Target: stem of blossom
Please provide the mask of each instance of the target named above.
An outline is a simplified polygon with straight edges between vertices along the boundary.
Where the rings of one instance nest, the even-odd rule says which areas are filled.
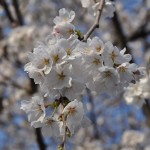
[[[64,114],[63,113],[62,118],[64,129],[65,130],[64,133],[62,144],[60,144],[61,150],[66,150],[66,139],[67,133],[66,135],[67,131],[66,121],[67,117],[67,116],[68,115]],[[65,107],[64,98],[64,97],[61,96],[59,100],[61,105],[62,105],[62,112]]]
[[[102,12],[105,2],[105,0],[100,0],[99,5],[99,7],[97,11],[96,18],[94,23],[88,31],[84,36],[84,37],[83,41],[87,41],[88,38],[96,28],[99,28],[99,23]]]
[[[67,129],[66,122],[67,116],[65,115],[63,115],[63,122],[65,131],[63,132],[65,132],[63,137],[62,148],[64,150],[66,150],[66,138],[67,134],[65,133],[67,133]]]
[[[51,117],[53,117],[57,109],[55,107],[54,110],[52,114],[51,113]]]

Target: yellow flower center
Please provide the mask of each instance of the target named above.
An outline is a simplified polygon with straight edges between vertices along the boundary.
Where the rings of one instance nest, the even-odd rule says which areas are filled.
[[[57,54],[53,56],[53,60],[56,64],[60,58],[59,58],[58,54]]]
[[[110,57],[112,60],[114,62],[117,55],[116,55],[114,51],[110,54]]]
[[[68,113],[71,114],[73,114],[77,112],[76,109],[76,107],[69,107],[68,109]]]
[[[48,61],[50,60],[45,58],[43,61],[45,65],[49,65],[50,62]]]
[[[93,62],[94,64],[98,66],[100,64],[100,60],[96,58],[95,58]]]
[[[68,21],[68,18],[66,18],[62,19],[66,22]]]
[[[54,120],[50,119],[47,119],[46,122],[46,124],[51,125],[54,123]]]
[[[70,29],[67,31],[69,35],[74,34],[74,30],[72,29]]]
[[[96,48],[97,52],[100,52],[102,49],[100,46]]]
[[[68,48],[66,50],[67,55],[71,55],[71,50],[72,49]]]
[[[106,71],[105,73],[105,77],[109,77],[113,74],[109,71]]]
[[[62,74],[58,74],[59,80],[65,80],[63,79],[67,76],[66,75],[65,76],[63,72],[60,73]]]
[[[123,66],[121,66],[120,68],[119,66],[119,71],[122,72],[126,72],[127,70],[127,68]]]

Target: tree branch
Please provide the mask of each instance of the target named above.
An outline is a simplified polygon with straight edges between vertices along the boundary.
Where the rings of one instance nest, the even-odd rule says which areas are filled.
[[[100,0],[99,4],[99,8],[98,8],[96,16],[95,21],[94,23],[88,31],[84,36],[83,42],[84,40],[85,42],[88,38],[96,28],[99,28],[99,23],[102,12],[104,6],[105,0]]]
[[[40,128],[36,128],[35,131],[37,143],[38,143],[39,147],[40,150],[46,150],[46,146],[43,139],[41,132],[41,129]]]
[[[63,150],[66,150],[66,139],[67,133],[66,135],[67,129],[66,122],[67,116],[65,114],[63,117],[63,120],[65,131],[63,138],[63,141],[61,145]]]
[[[23,25],[23,20],[21,12],[19,8],[19,5],[18,0],[12,0],[15,10],[18,21],[21,26]]]
[[[117,40],[121,48],[125,48],[124,47],[126,48],[126,52],[124,53],[132,54],[129,45],[128,47],[127,39],[126,35],[124,33],[121,22],[120,23],[119,17],[117,11],[117,9],[114,13],[114,17],[112,18],[112,22],[115,30],[118,36],[118,39]],[[131,63],[135,62],[133,58],[132,58],[131,62],[130,60]],[[116,0],[112,0],[114,1]]]
[[[149,22],[150,18],[150,13],[148,10],[145,16],[144,20],[142,20],[142,23],[136,30],[132,35],[127,38],[128,41],[132,41],[136,40],[140,38],[144,38],[149,35],[150,35],[150,30],[147,29],[146,31],[146,28]]]
[[[15,19],[13,17],[7,4],[5,0],[0,0],[0,5],[2,5],[3,9],[4,9],[7,16],[9,20],[13,25],[17,25],[17,23]]]
[[[142,30],[140,30],[134,33],[129,37],[126,39],[131,42],[132,41],[134,41],[140,38],[145,38],[145,37],[150,35],[150,30],[148,31]]]

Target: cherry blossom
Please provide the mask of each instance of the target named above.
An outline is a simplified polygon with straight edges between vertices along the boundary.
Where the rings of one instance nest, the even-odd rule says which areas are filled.
[[[43,121],[43,123],[42,130],[41,130],[44,137],[59,137],[60,136],[59,121],[54,118],[49,117],[45,117]]]
[[[63,115],[67,116],[66,117],[66,124],[69,129],[71,133],[74,133],[75,129],[81,125],[83,119],[84,113],[84,111],[83,106],[81,102],[77,100],[75,100],[71,102],[64,108],[63,113]]]
[[[70,23],[74,20],[75,16],[75,12],[74,11],[70,11],[70,12],[64,8],[63,8],[59,10],[59,16],[56,16],[53,21],[56,25],[64,23]]]
[[[96,36],[92,38],[87,38],[87,40],[82,39],[82,34],[76,30],[74,25],[72,23],[75,17],[75,11],[69,11],[64,8],[59,10],[59,15],[55,17],[53,21],[55,25],[54,25],[52,33],[46,37],[44,42],[41,43],[29,53],[29,62],[25,66],[25,71],[29,72],[29,77],[34,79],[35,83],[40,85],[40,89],[45,98],[50,99],[48,104],[40,97],[33,97],[32,102],[22,101],[21,107],[28,115],[28,119],[32,126],[36,128],[41,126],[43,135],[47,137],[63,137],[63,139],[73,135],[78,128],[82,127],[86,127],[90,125],[90,121],[86,116],[83,106],[82,97],[84,93],[85,89],[89,89],[93,95],[97,95],[105,93],[112,96],[117,96],[122,94],[125,89],[124,97],[128,103],[138,103],[142,106],[144,99],[145,99],[150,97],[149,78],[138,80],[145,74],[143,68],[139,67],[135,64],[130,62],[132,58],[130,54],[126,54],[126,49],[125,48],[121,50],[109,41],[104,42],[103,40]],[[95,15],[99,7],[99,3],[95,3],[91,0],[81,0],[82,6],[89,9],[88,11]],[[106,17],[112,17],[115,10],[114,3],[105,0],[104,10],[101,14]],[[52,111],[50,115],[45,114],[49,106]]]
[[[30,123],[31,121],[31,125],[34,127],[39,127],[41,126],[41,122],[42,122],[45,116],[45,108],[44,103],[42,98],[38,96],[34,96],[31,101],[22,101],[21,104],[21,109],[25,111],[28,115],[28,119]]]

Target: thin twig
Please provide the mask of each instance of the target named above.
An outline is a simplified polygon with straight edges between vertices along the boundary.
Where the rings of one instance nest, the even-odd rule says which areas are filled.
[[[66,150],[66,143],[67,129],[66,122],[67,116],[68,115],[64,114],[63,113],[62,118],[64,128],[64,132],[62,144],[60,145],[62,149],[62,150]],[[65,107],[64,98],[64,97],[60,97],[60,99],[59,100],[62,106],[62,112]]]
[[[99,28],[99,23],[102,12],[104,6],[105,0],[100,0],[99,4],[99,8],[98,8],[96,16],[95,21],[94,23],[88,31],[84,36],[83,42],[84,40],[85,42],[88,38],[96,28]]]
[[[63,132],[65,132],[63,137],[62,148],[64,150],[66,150],[66,139],[67,133],[66,135],[67,130],[66,121],[67,116],[65,114],[63,117],[63,122],[65,131]]]

